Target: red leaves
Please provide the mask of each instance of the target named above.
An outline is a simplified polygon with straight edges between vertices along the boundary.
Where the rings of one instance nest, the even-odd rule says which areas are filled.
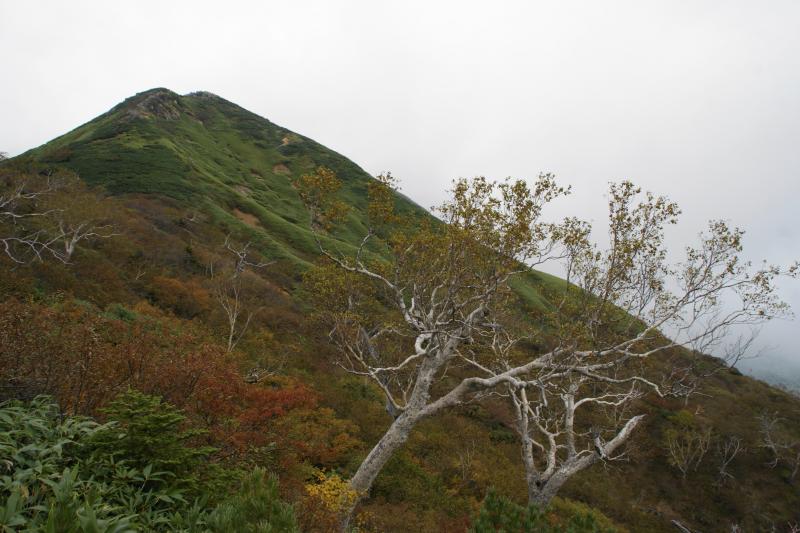
[[[244,425],[257,425],[265,419],[284,416],[290,411],[301,408],[312,409],[317,405],[317,395],[303,384],[291,383],[284,388],[271,389],[254,387],[249,387],[245,394],[247,406],[238,419]]]
[[[227,425],[218,428],[227,434],[218,436],[229,443],[235,453],[245,453],[248,448],[259,448],[281,440],[284,445],[286,441],[277,429],[277,420],[296,410],[314,409],[317,404],[317,395],[306,386],[293,380],[283,378],[266,384],[248,384],[240,381],[231,387],[229,382],[228,387],[236,389],[234,402],[226,407],[235,407],[230,410]]]

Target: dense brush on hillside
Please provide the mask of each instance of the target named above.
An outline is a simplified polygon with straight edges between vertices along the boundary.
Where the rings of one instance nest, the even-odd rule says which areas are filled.
[[[332,169],[345,183],[338,198],[351,207],[345,223],[325,239],[326,248],[354,251],[365,228],[369,176],[355,164],[315,142],[206,92],[180,96],[162,88],[138,94],[72,132],[0,165],[4,187],[23,181],[39,188],[59,177],[60,192],[47,196],[49,213],[67,213],[79,195],[99,231],[80,239],[72,253],[42,251],[41,257],[0,254],[0,399],[6,401],[0,424],[25,411],[44,425],[84,424],[56,460],[45,459],[47,480],[13,482],[21,459],[8,462],[12,445],[20,448],[34,438],[42,446],[52,446],[51,436],[22,436],[15,442],[0,440],[0,519],[12,531],[10,503],[33,524],[46,523],[46,510],[24,511],[38,505],[83,517],[95,513],[110,526],[152,528],[146,521],[171,512],[175,523],[158,526],[164,530],[325,531],[337,528],[338,483],[350,476],[390,422],[377,387],[334,366],[327,334],[313,319],[315,300],[303,275],[320,260],[306,212],[293,184],[297,178],[321,166]],[[500,401],[465,406],[423,422],[379,476],[356,521],[363,531],[488,531],[514,513],[514,520],[541,520],[554,530],[583,522],[569,531],[675,531],[674,520],[693,530],[787,531],[800,517],[800,399],[726,368],[711,375],[688,401],[647,397],[638,406],[648,414],[626,451],[625,459],[595,466],[568,482],[543,517],[514,503],[526,501],[518,441],[508,408]],[[91,473],[102,470],[109,477],[104,490],[134,491],[91,451],[112,443],[94,434],[125,426],[124,409],[143,408],[149,420],[171,413],[170,431],[188,436],[171,446],[176,455],[152,466],[171,481],[152,485],[148,498],[181,486],[181,504],[121,509],[116,518],[91,506]],[[546,293],[559,280],[535,272],[513,284],[520,312],[532,315],[547,303]],[[70,476],[85,486],[66,501],[46,492]],[[210,468],[185,467],[178,475],[167,474],[186,453],[208,456]],[[141,472],[152,462],[119,444],[119,460]],[[427,216],[423,210],[399,194],[394,200],[401,211]],[[261,495],[272,504],[258,508],[247,495]],[[47,234],[46,220],[36,221],[37,239]],[[273,516],[275,530],[253,526]],[[0,220],[3,230],[16,231],[13,221]],[[254,524],[234,523],[250,512]],[[379,257],[383,252],[378,242],[368,250]],[[232,322],[233,305],[242,307]]]

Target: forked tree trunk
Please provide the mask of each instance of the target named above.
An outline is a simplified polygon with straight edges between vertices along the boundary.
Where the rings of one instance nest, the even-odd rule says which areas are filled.
[[[532,476],[528,476],[528,501],[529,505],[534,505],[540,509],[546,508],[552,499],[558,492],[565,482],[571,477],[599,460],[600,456],[596,453],[590,456],[584,456],[580,459],[570,464],[563,465],[551,476],[545,481],[532,479]]]
[[[639,415],[630,419],[612,440],[605,443],[595,443],[596,449],[589,454],[585,453],[572,456],[565,459],[553,469],[543,474],[537,470],[533,458],[534,449],[530,438],[523,435],[522,442],[523,462],[525,469],[528,492],[528,502],[542,509],[548,506],[550,502],[564,484],[572,477],[600,460],[612,457],[613,452],[626,442],[639,422],[643,419],[645,415]]]

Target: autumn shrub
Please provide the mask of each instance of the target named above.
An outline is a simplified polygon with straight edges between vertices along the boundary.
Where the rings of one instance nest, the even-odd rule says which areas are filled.
[[[208,311],[211,305],[211,298],[206,288],[196,280],[191,279],[186,281],[175,278],[160,276],[156,276],[151,280],[150,290],[155,300],[160,306],[170,309],[177,315],[184,318],[193,318]]]
[[[295,410],[275,422],[275,428],[285,445],[285,449],[297,460],[302,460],[320,468],[331,468],[342,465],[351,454],[363,444],[355,435],[358,431],[357,426],[348,420],[338,418],[332,409],[315,406],[314,407]]]
[[[233,462],[245,460],[257,465],[276,464],[286,472],[292,472],[297,483],[305,476],[295,468],[302,463],[327,468],[342,466],[362,443],[354,437],[359,431],[353,423],[338,418],[335,412],[319,405],[319,395],[298,379],[276,375],[249,384],[242,376],[242,361],[214,341],[198,324],[167,316],[143,302],[128,308],[108,308],[104,313],[88,303],[62,297],[48,304],[10,299],[0,304],[0,395],[9,398],[31,398],[39,394],[52,395],[65,412],[90,415],[97,414],[115,397],[131,388],[159,397],[184,411],[189,423],[208,431],[207,440],[220,450],[218,454]]]
[[[196,327],[173,318],[143,316],[131,321],[103,315],[90,304],[72,299],[59,300],[49,304],[26,302],[10,299],[0,304],[0,382],[7,397],[17,397],[17,390],[28,395],[45,394],[54,396],[65,411],[74,413],[93,414],[115,396],[130,387],[161,396],[180,407],[191,407],[193,398],[202,380],[221,373],[229,377],[237,372],[235,364],[224,357],[224,351]]]

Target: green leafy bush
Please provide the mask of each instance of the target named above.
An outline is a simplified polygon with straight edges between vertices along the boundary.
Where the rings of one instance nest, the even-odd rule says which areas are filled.
[[[106,411],[110,421],[102,425],[83,416],[63,416],[50,398],[38,397],[27,405],[19,402],[0,403],[0,531],[22,531],[117,533],[132,531],[170,531],[201,532],[212,531],[297,532],[293,508],[279,500],[276,479],[259,470],[244,478],[239,491],[230,499],[215,508],[208,506],[209,493],[226,483],[231,488],[231,475],[223,476],[217,485],[211,479],[201,482],[198,470],[220,472],[204,463],[211,449],[186,445],[196,432],[179,430],[184,418],[180,411],[156,398],[131,390],[113,401]]]
[[[27,406],[16,402],[0,405],[0,525],[5,532],[20,529],[54,531],[131,531],[131,518],[118,507],[102,499],[109,486],[81,477],[78,454],[84,442],[98,431],[107,427],[82,417],[62,417],[56,405],[47,398],[38,397]]]

